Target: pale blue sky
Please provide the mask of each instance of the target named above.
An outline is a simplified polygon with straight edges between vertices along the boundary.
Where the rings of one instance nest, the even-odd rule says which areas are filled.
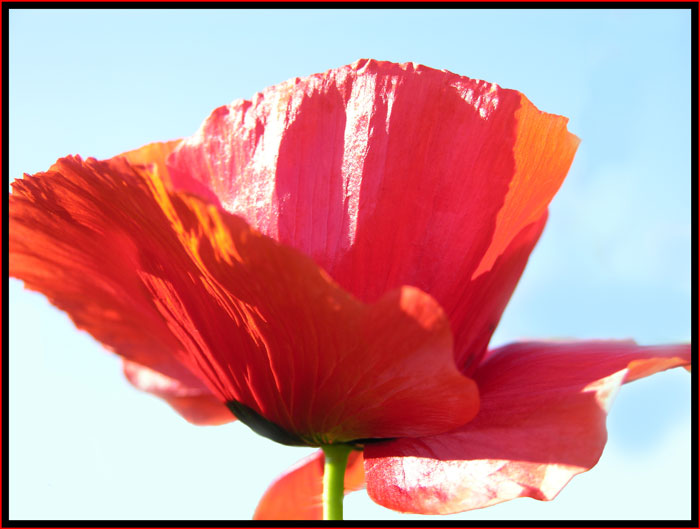
[[[74,153],[103,159],[152,141],[190,136],[214,108],[287,79],[322,71],[367,57],[398,62],[412,61],[521,90],[542,110],[570,117],[569,129],[583,140],[567,180],[551,206],[549,223],[491,343],[502,344],[525,337],[634,338],[645,344],[690,341],[690,10],[428,10],[168,11],[12,10],[9,23],[10,178],[46,169],[59,157]],[[249,519],[261,494],[274,477],[311,450],[278,446],[238,424],[211,428],[190,426],[159,400],[131,389],[120,374],[119,362],[37,294],[24,292],[18,280],[10,281],[10,517],[19,518]],[[609,419],[610,441],[599,466],[574,480],[553,503],[522,499],[487,509],[455,515],[455,519],[688,518],[690,514],[690,375],[676,370],[622,388]],[[346,518],[426,519],[419,516],[403,516],[374,505],[362,491],[346,498]]]

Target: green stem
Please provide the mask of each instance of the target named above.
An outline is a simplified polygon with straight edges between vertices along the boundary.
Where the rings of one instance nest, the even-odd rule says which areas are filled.
[[[323,480],[323,516],[324,520],[343,520],[344,477],[349,453],[352,451],[352,446],[343,444],[332,444],[322,446],[325,458],[325,462]]]

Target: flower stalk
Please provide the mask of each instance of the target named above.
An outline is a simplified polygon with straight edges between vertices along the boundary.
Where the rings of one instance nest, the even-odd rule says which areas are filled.
[[[323,480],[323,520],[343,520],[344,481],[344,478],[349,454],[352,450],[351,445],[341,444],[322,445],[325,458]]]

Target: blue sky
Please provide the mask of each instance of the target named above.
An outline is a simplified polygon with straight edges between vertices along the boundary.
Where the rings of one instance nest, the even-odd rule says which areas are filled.
[[[128,10],[12,10],[9,23],[10,178],[46,169],[59,157],[69,154],[106,158],[153,141],[192,135],[212,109],[287,79],[319,72],[367,57],[398,62],[414,61],[522,91],[542,110],[570,117],[569,129],[583,140],[568,177],[551,206],[549,223],[491,343],[497,345],[524,338],[634,338],[645,344],[690,341],[690,262],[690,10],[269,10],[132,11]],[[282,447],[255,435],[240,424],[204,429],[189,425],[158,399],[135,391],[121,378],[119,361],[37,294],[23,291],[20,281],[10,280],[10,517],[15,518],[247,519],[272,478],[312,449]],[[598,467],[578,477],[551,503],[523,499],[442,519],[687,519],[690,514],[690,375],[677,369],[622,388],[608,421],[610,440]],[[395,513],[374,505],[362,491],[346,498],[346,519],[426,519]]]

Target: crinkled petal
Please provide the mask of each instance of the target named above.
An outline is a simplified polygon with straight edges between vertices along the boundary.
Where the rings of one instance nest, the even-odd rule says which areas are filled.
[[[234,421],[235,417],[226,405],[218,399],[201,383],[194,385],[186,385],[179,380],[166,376],[149,368],[124,359],[123,370],[126,378],[133,386],[142,391],[150,393],[163,399],[184,418],[195,425],[220,425]]]
[[[238,403],[310,444],[378,437],[419,436],[446,431],[473,418],[479,408],[476,383],[460,374],[452,360],[452,337],[445,314],[433,298],[412,286],[392,290],[374,304],[366,305],[345,292],[309,258],[252,230],[244,221],[195,196],[171,192],[153,167],[131,166],[124,156],[104,162],[68,158],[60,160],[49,172],[16,182],[11,201],[11,273],[69,313],[76,323],[124,357],[192,387],[198,377],[221,402]]]
[[[145,145],[139,148],[121,154],[120,157],[124,157],[132,166],[143,166],[153,172],[157,172],[161,180],[168,181],[170,177],[166,164],[166,160],[176,147],[180,144],[182,140],[173,140],[168,142],[156,142]]]
[[[447,312],[456,336],[455,347],[458,361],[478,363],[503,308],[492,303],[493,314],[474,319],[472,300],[487,297],[479,289],[500,284],[503,292],[491,292],[498,298],[508,299],[523,267],[500,263],[515,276],[499,282],[485,278],[521,232],[541,219],[570,166],[579,140],[565,130],[567,119],[539,112],[522,94],[480,81],[410,63],[402,64],[362,60],[350,65],[272,86],[247,101],[239,100],[215,110],[196,135],[184,141],[168,161],[174,184],[194,192],[216,194],[228,211],[244,216],[258,230],[313,257],[343,287],[365,302],[376,301],[384,292],[405,284],[413,285],[432,295]]]
[[[522,496],[549,501],[577,474],[589,469],[597,463],[606,441],[605,417],[610,405],[621,384],[673,367],[690,365],[690,345],[654,346],[639,346],[630,341],[591,341],[567,343],[541,342],[512,344],[492,351],[475,376],[482,395],[482,407],[477,417],[470,423],[449,433],[418,439],[406,439],[369,445],[364,449],[368,493],[377,503],[398,511],[437,514],[453,513],[487,506]]]
[[[131,186],[144,185],[124,160],[118,159],[99,164],[93,160],[84,161],[77,157],[61,159],[48,171],[13,182],[13,193],[9,198],[9,275],[23,280],[27,288],[41,292],[55,305],[69,314],[76,326],[87,331],[118,354],[185,383],[196,383],[196,378],[174,360],[172,352],[180,346],[156,309],[151,297],[138,277],[139,263],[139,248],[148,248],[155,235],[144,228],[150,224],[150,210],[137,193],[124,192]],[[169,255],[166,250],[159,258],[166,263]],[[102,173],[115,173],[107,178]]]
[[[298,462],[275,480],[268,488],[258,504],[253,519],[258,520],[321,520],[323,515],[322,498],[323,489],[324,459],[323,451],[319,450]],[[362,452],[354,451],[349,455],[344,484],[346,494],[364,487],[364,472]]]
[[[164,262],[168,261],[168,248],[151,243],[160,236],[140,227],[150,225],[152,212],[137,191],[131,196],[123,191],[129,186],[141,186],[145,191],[145,184],[122,157],[147,166],[153,171],[168,176],[163,160],[178,142],[152,144],[104,163],[68,158],[60,160],[48,171],[13,183],[14,192],[10,197],[10,274],[23,280],[26,287],[44,293],[54,305],[68,313],[78,328],[84,329],[115,352],[126,358],[125,374],[130,382],[141,389],[157,394],[168,402],[189,421],[199,424],[220,424],[236,419],[223,403],[217,400],[202,382],[177,360],[174,352],[181,347],[156,308],[153,300],[139,278],[139,247],[148,248]]]

